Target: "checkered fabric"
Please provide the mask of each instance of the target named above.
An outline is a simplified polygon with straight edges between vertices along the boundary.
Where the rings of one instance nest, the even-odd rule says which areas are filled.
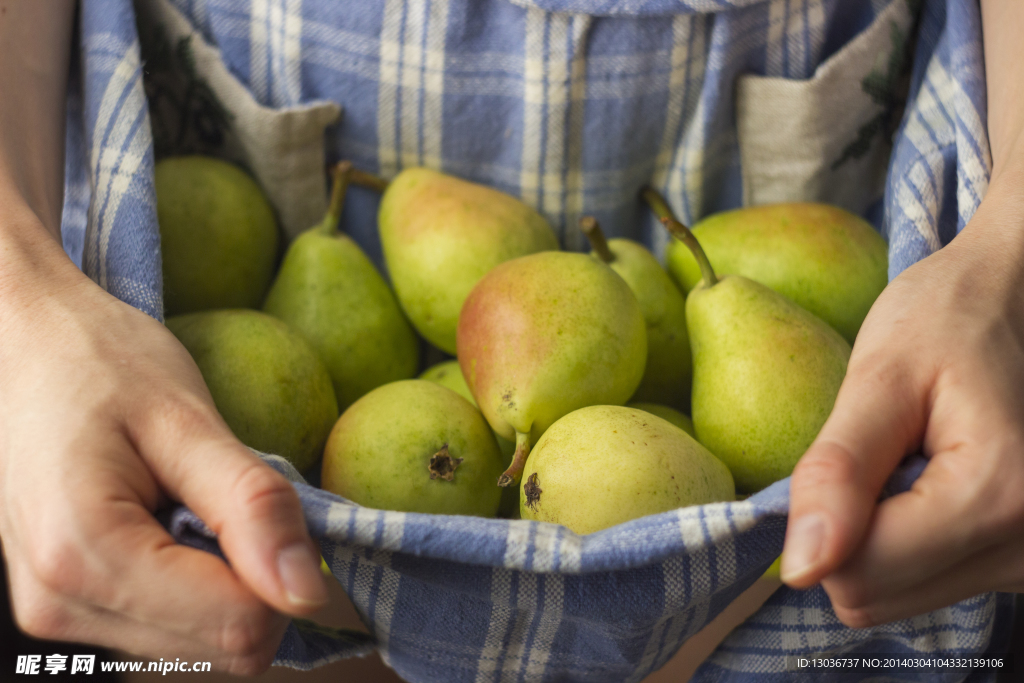
[[[548,216],[567,250],[585,248],[575,223],[580,214],[595,214],[611,234],[635,237],[662,255],[666,236],[636,202],[637,189],[648,182],[661,189],[685,221],[742,204],[744,141],[737,131],[735,83],[745,77],[811,82],[822,69],[845,60],[846,48],[882,21],[893,46],[861,83],[878,110],[857,130],[834,167],[879,145],[893,146],[883,189],[862,211],[889,240],[891,277],[950,241],[969,220],[984,195],[990,171],[979,6],[967,0],[171,0],[260,104],[280,110],[326,99],[342,105],[342,119],[324,131],[328,161],[343,158],[388,177],[409,165],[428,165],[520,196]],[[296,480],[312,533],[370,629],[370,637],[293,622],[277,656],[279,664],[305,669],[373,649],[409,681],[636,681],[656,669],[760,575],[782,549],[789,481],[780,482],[745,501],[675,510],[583,537],[549,524],[367,510],[307,485],[279,458],[267,460]],[[127,0],[82,0],[77,60],[69,94],[64,239],[66,249],[86,273],[114,295],[155,317],[162,317],[159,241],[153,189],[154,143],[132,3]],[[1013,605],[1005,595],[987,594],[920,617],[869,629],[849,630],[836,619],[822,590],[783,590],[725,641],[697,673],[696,681],[795,681],[820,679],[787,669],[786,656],[809,653],[982,653],[1003,647]],[[353,190],[343,219],[346,229],[380,265],[373,195]],[[181,508],[165,520],[180,541],[215,551],[215,543],[201,521]],[[938,674],[895,671],[870,680],[988,681],[984,672]],[[911,459],[892,481],[893,493],[905,488],[924,461]],[[828,680],[862,680],[864,674],[849,672]],[[910,24],[890,19],[898,11]]]

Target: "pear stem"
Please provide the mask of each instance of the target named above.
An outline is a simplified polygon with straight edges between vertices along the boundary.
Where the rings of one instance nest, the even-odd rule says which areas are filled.
[[[671,234],[685,244],[694,256],[700,268],[706,288],[718,284],[718,279],[703,249],[688,227],[678,221],[664,198],[654,189],[648,186],[643,189],[641,195],[648,205]]]
[[[350,182],[354,185],[382,193],[386,190],[389,182],[383,178],[359,169],[353,168],[350,173]]]
[[[349,183],[352,164],[348,161],[341,161],[332,168],[332,189],[330,201],[325,221],[329,226],[329,233],[334,233],[340,220]]]
[[[516,449],[511,463],[507,470],[498,478],[498,486],[503,487],[507,487],[519,482],[521,478],[530,450],[530,434],[528,430],[526,433],[516,431]]]
[[[611,251],[604,235],[597,220],[592,216],[583,216],[579,222],[579,228],[587,237],[591,245],[602,261],[606,263],[611,263],[615,260],[615,256]]]

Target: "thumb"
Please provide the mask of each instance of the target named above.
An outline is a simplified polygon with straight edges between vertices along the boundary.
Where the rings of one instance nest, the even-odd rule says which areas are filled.
[[[856,352],[831,414],[814,442],[798,463],[791,478],[789,518],[781,562],[781,579],[793,588],[807,588],[818,583],[848,559],[864,537],[877,499],[886,481],[903,457],[915,446],[924,424],[924,400],[916,393],[914,381],[893,364],[855,363]]]
[[[326,604],[328,597],[320,566],[320,556],[308,533],[298,495],[290,482],[258,458],[234,436],[211,403],[191,396],[177,399],[172,405],[149,406],[145,415],[129,422],[134,443],[160,483],[169,495],[189,506],[218,536],[220,544],[234,571],[255,594],[278,611],[295,615],[307,614]]]

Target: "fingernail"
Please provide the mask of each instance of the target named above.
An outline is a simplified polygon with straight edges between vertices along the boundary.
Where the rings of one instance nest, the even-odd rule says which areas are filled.
[[[783,582],[787,582],[798,579],[813,570],[818,565],[825,533],[825,521],[823,516],[817,513],[813,513],[801,517],[794,521],[788,533],[782,556],[780,576]]]
[[[326,588],[320,569],[320,559],[307,544],[299,542],[286,548],[278,554],[278,571],[290,603],[298,607],[319,606],[325,604],[328,600]]]

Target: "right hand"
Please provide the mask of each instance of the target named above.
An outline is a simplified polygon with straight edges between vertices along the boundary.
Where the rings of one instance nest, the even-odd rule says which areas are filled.
[[[215,668],[241,674],[254,674],[270,666],[290,615],[309,614],[328,599],[316,549],[308,534],[295,488],[237,440],[218,414],[196,365],[181,344],[158,322],[106,293],[77,269],[29,211],[0,217],[0,273],[0,537],[8,566],[15,617],[20,627],[35,637],[86,642],[147,656],[212,662]],[[215,531],[230,565],[213,555],[177,544],[152,514],[169,500],[184,502]]]

